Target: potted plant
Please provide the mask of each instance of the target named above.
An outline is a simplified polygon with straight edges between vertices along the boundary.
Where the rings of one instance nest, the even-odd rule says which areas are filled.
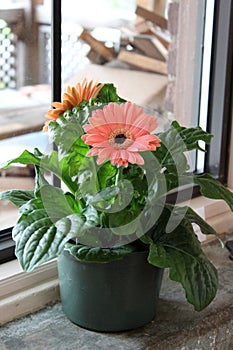
[[[12,232],[16,245],[16,255],[24,270],[29,271],[57,256],[62,300],[64,311],[72,321],[87,328],[103,331],[116,331],[138,327],[152,320],[155,315],[155,307],[164,268],[168,268],[170,278],[180,283],[184,288],[187,300],[198,311],[202,310],[214,299],[218,285],[217,271],[205,255],[193,228],[194,224],[198,225],[203,234],[216,234],[213,228],[189,207],[169,203],[166,195],[184,185],[197,184],[202,195],[211,198],[225,200],[233,211],[233,194],[209,174],[196,175],[190,171],[187,153],[200,148],[199,142],[210,143],[212,136],[198,127],[186,128],[173,121],[165,131],[156,132],[157,118],[147,114],[135,104],[119,97],[113,84],[99,84],[85,80],[73,87],[68,87],[61,102],[55,102],[48,112],[44,131],[49,133],[49,139],[57,148],[43,154],[36,148],[33,153],[26,150],[18,157],[2,165],[5,169],[14,163],[33,164],[35,168],[35,187],[33,191],[19,190],[9,190],[1,193],[0,198],[9,200],[19,207],[20,216]],[[48,171],[61,180],[61,188],[53,186],[47,178]]]

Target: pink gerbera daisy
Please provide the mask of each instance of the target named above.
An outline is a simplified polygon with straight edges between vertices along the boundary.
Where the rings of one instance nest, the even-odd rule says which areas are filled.
[[[88,151],[87,156],[98,156],[97,160],[97,164],[103,163],[106,159],[110,159],[111,163],[115,165],[128,167],[128,163],[137,164],[144,164],[144,161],[139,152],[149,150],[153,151],[160,146],[160,142],[159,137],[149,134],[157,128],[157,118],[144,113],[144,110],[135,104],[130,102],[120,104],[116,103],[110,103],[102,109],[94,110],[91,117],[89,119],[89,124],[84,125],[84,131],[87,133],[82,136],[83,142],[94,147]]]

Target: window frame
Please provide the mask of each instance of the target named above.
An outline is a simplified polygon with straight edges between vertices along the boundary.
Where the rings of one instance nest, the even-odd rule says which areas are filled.
[[[196,171],[197,173],[208,172],[218,179],[223,185],[228,185],[229,166],[230,158],[230,149],[232,134],[232,124],[233,92],[233,70],[232,66],[233,58],[233,37],[231,34],[233,31],[233,0],[228,0],[224,1],[218,0],[214,0],[214,6],[213,26],[211,52],[208,97],[207,106],[207,119],[205,125],[201,125],[205,130],[214,135],[211,145],[206,146],[206,153],[201,152],[204,159],[204,165],[203,170]],[[190,187],[179,188],[179,198],[177,201],[177,192],[172,193],[167,196],[167,201],[171,203],[190,200]],[[217,142],[222,144],[219,150],[219,171],[217,174],[212,171],[210,164],[210,152]],[[216,102],[216,96],[219,96],[221,88],[222,101],[222,112],[220,116],[216,112],[216,108],[220,106]],[[192,199],[201,195],[198,185],[193,185],[192,190]],[[225,79],[224,89],[219,83],[219,79],[224,73]],[[201,112],[201,99],[199,102],[199,117]],[[220,26],[222,22],[226,26]],[[198,150],[196,158],[200,154]],[[200,88],[200,98],[202,93]],[[221,134],[217,133],[221,130]]]
[[[233,70],[232,66],[233,60],[233,38],[232,34],[233,30],[233,0],[215,0],[215,10],[213,30],[213,37],[210,74],[208,112],[207,131],[214,135],[215,135],[211,145],[207,147],[204,171],[209,172],[218,177],[216,178],[227,186],[230,154],[230,144],[232,135],[231,124],[232,110],[233,104],[232,100],[233,94]],[[220,146],[219,153],[219,165],[218,172],[214,174],[211,167],[211,153],[217,142]],[[219,83],[223,77],[224,78],[223,85]],[[216,100],[216,96],[218,96],[218,103]],[[219,130],[221,130],[221,134],[219,135]],[[219,97],[221,97],[221,101],[219,101]],[[220,116],[218,111],[220,108]]]

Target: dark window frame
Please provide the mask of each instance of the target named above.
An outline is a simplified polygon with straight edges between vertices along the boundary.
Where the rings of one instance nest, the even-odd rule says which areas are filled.
[[[227,183],[227,179],[230,153],[230,140],[232,133],[231,124],[233,101],[232,102],[233,94],[233,35],[233,0],[215,0],[215,10],[213,30],[213,37],[209,90],[208,113],[207,131],[215,135],[211,144],[207,149],[204,171],[209,172],[215,176],[220,181],[225,184]],[[214,167],[213,152],[218,152],[218,157],[219,161],[216,170]],[[223,79],[223,88],[221,83]]]
[[[216,131],[222,130],[219,136],[215,141],[221,144],[219,151],[219,166],[218,171],[215,175],[222,183],[226,184],[228,171],[229,156],[231,128],[233,87],[233,71],[232,67],[233,57],[233,36],[229,34],[233,32],[233,0],[215,0],[215,9],[213,31],[213,39],[211,61],[211,66],[208,108],[208,117],[207,130],[216,135]],[[61,38],[61,0],[53,0],[52,3],[52,100],[60,100],[61,92],[61,40],[58,39]],[[15,259],[14,248],[14,243],[12,239],[12,228],[0,231],[0,263]],[[219,74],[224,71],[225,75],[225,84],[222,93],[222,113],[220,117],[215,115],[215,97],[221,87],[218,85]],[[229,20],[229,24],[224,20],[224,24],[228,29],[228,42],[224,54],[221,50],[222,31],[221,24],[225,15],[226,11],[230,11]],[[211,164],[211,145],[207,150],[205,161],[205,171],[212,173]],[[199,189],[195,186],[193,189],[193,196],[199,195]],[[169,196],[169,201],[176,202],[176,194]],[[221,54],[225,61],[219,67],[219,61]],[[183,200],[187,199],[185,189],[182,194]],[[56,185],[60,185],[58,179],[54,178],[53,180]]]

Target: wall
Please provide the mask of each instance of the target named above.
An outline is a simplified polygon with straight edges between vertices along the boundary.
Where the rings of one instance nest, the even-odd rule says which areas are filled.
[[[191,0],[174,0],[170,2],[168,12],[168,27],[172,40],[170,46],[168,62],[168,87],[165,100],[165,109],[169,112],[184,125],[189,126],[191,123],[195,125],[198,115],[198,106],[197,99],[199,99],[199,93],[201,73],[200,66],[204,17],[200,14],[204,13],[204,4],[203,0],[199,0],[195,1]]]
[[[168,27],[172,40],[169,50],[168,63],[168,85],[164,105],[171,117],[176,119],[182,124],[188,126],[191,124],[196,124],[199,113],[199,100],[201,72],[200,63],[203,47],[203,39],[204,13],[205,1],[201,0],[171,0],[169,4],[168,13]],[[228,186],[233,189],[233,135],[231,132],[230,159],[228,177]],[[232,122],[232,131],[233,129],[233,120]]]

